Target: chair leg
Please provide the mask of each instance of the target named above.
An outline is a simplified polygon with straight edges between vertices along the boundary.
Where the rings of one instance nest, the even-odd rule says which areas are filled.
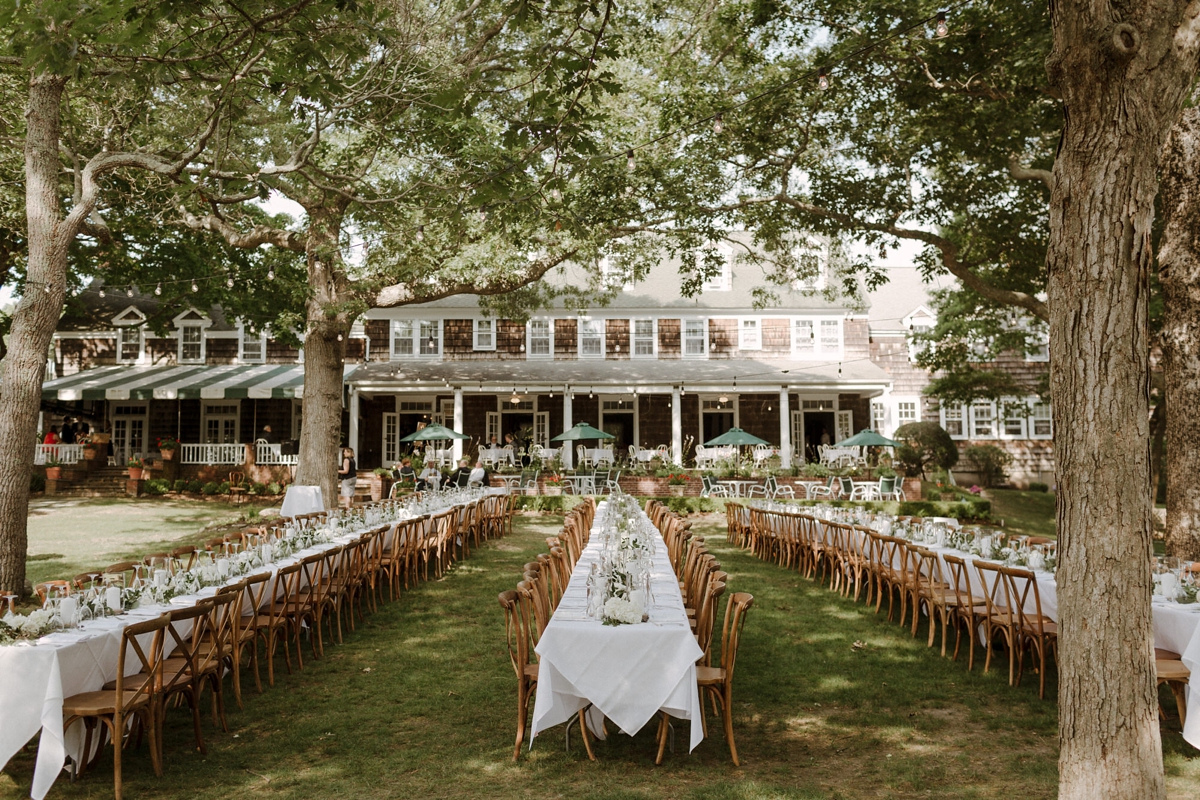
[[[122,781],[121,764],[122,742],[124,728],[122,715],[118,714],[114,715],[112,724],[113,728],[112,733],[112,738],[114,754],[114,790],[115,800],[122,800]]]
[[[522,743],[524,739],[527,717],[527,708],[528,698],[525,687],[521,687],[518,694],[518,716],[516,737],[513,754],[513,762],[518,760]]]
[[[722,713],[725,731],[731,755],[732,760],[736,767],[741,765],[737,754],[734,736],[732,718],[732,685],[727,682],[722,700]]]
[[[597,760],[593,750],[584,710],[578,711],[578,718],[581,736],[583,740],[585,748],[589,758],[593,762]]]
[[[668,738],[668,728],[669,724],[667,714],[662,711],[660,719],[658,731],[658,747],[655,764],[660,766],[663,760]]]

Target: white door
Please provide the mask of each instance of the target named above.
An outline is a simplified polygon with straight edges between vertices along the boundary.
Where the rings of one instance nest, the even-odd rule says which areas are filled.
[[[391,467],[398,459],[399,444],[398,427],[398,413],[383,413],[382,418],[382,462],[384,467]]]
[[[500,438],[501,416],[499,412],[487,412],[486,419],[485,444],[493,441],[500,442]]]
[[[807,443],[804,439],[804,435],[803,412],[799,410],[791,411],[791,438],[793,463],[802,465],[806,461]]]
[[[548,412],[537,412],[534,416],[534,444],[545,447],[549,447],[549,416]]]
[[[119,406],[114,409],[112,441],[114,459],[117,465],[122,466],[131,458],[144,456],[146,447],[145,435],[146,427],[145,406],[125,407]]]
[[[852,411],[848,410],[837,411],[836,422],[837,436],[834,442],[840,442],[850,437],[853,433],[853,428]]]

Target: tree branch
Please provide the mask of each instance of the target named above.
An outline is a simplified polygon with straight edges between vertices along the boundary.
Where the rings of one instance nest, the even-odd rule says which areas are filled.
[[[435,293],[418,294],[413,291],[411,283],[396,284],[380,290],[372,301],[372,307],[387,308],[417,303],[430,302],[461,294],[488,296],[507,294],[537,281],[552,269],[578,253],[578,247],[573,247],[559,254],[532,262],[526,270],[505,273],[502,277],[490,278],[476,278],[469,282],[462,282],[441,285]]]
[[[195,215],[180,207],[180,223],[191,229],[212,232],[218,234],[231,246],[243,249],[252,249],[268,244],[294,252],[306,252],[306,237],[299,233],[264,225],[257,225],[248,232],[237,229],[225,219],[215,214]]]
[[[1052,191],[1053,187],[1053,181],[1052,172],[1049,170],[1027,167],[1021,164],[1015,155],[1010,155],[1008,161],[1008,168],[1011,176],[1017,180],[1040,180],[1046,186],[1047,190]]]

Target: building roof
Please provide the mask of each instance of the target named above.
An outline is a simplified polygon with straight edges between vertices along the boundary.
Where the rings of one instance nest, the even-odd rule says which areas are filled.
[[[921,306],[932,308],[932,293],[938,289],[949,288],[956,284],[950,276],[937,276],[929,283],[925,282],[918,268],[910,263],[895,263],[885,265],[889,281],[874,291],[867,293],[870,305],[868,316],[871,332],[876,333],[891,331],[908,333],[902,321],[910,314]]]
[[[603,392],[633,393],[637,389],[664,393],[679,385],[690,391],[777,391],[786,386],[792,391],[836,391],[879,394],[892,383],[886,372],[866,358],[837,362],[772,361],[749,359],[709,360],[675,360],[635,359],[631,360],[521,361],[433,361],[413,360],[371,363],[358,367],[346,381],[362,391],[411,392],[445,391],[447,385],[490,392],[531,389],[562,391],[567,384],[577,390],[594,388]]]
[[[160,301],[153,295],[144,294],[135,290],[131,298],[124,287],[108,288],[102,298],[98,292],[106,287],[102,278],[95,278],[85,290],[67,306],[67,310],[57,326],[56,331],[110,330],[114,327],[113,318],[132,305],[149,319],[163,311]],[[221,307],[213,306],[206,310],[200,309],[211,321],[210,331],[237,331],[236,324],[227,320]],[[165,310],[170,314],[166,322],[169,328],[170,318],[187,309],[180,306]]]

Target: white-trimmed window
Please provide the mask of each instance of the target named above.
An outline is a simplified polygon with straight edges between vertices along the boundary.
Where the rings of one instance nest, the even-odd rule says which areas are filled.
[[[1030,429],[1030,439],[1052,439],[1053,428],[1051,407],[1049,403],[1039,402],[1033,402],[1031,416],[1029,421]]]
[[[722,263],[719,272],[706,279],[703,285],[703,292],[726,291],[732,291],[732,249],[727,245],[723,243],[717,245],[716,249],[722,257]]]
[[[708,353],[707,330],[707,321],[703,319],[684,319],[683,324],[682,337],[683,341],[682,354],[684,358],[706,358]]]
[[[1031,333],[1028,340],[1028,347],[1025,359],[1028,362],[1049,362],[1049,347],[1048,334],[1044,331],[1036,333]]]
[[[418,352],[423,357],[435,357],[441,355],[441,329],[440,322],[436,320],[422,320],[419,324]]]
[[[962,404],[943,402],[941,406],[941,425],[945,429],[952,439],[966,439],[966,434],[964,414],[964,408]]]
[[[873,400],[871,404],[871,411],[872,429],[879,433],[883,433],[887,426],[887,407],[884,401],[880,400]]]
[[[996,438],[996,418],[994,402],[980,401],[972,404],[971,409],[971,418],[970,422],[971,438],[976,439],[985,439]]]
[[[424,357],[438,357],[441,353],[441,329],[440,322],[435,320],[392,320],[392,345],[391,354],[393,358],[411,357],[417,355]]]
[[[473,321],[473,349],[476,351],[494,351],[496,348],[495,325],[495,320],[490,318],[485,319],[477,319]]]
[[[553,320],[545,319],[529,320],[527,327],[527,358],[553,358]]]
[[[761,350],[761,324],[759,318],[744,318],[739,321],[739,350]]]
[[[1002,434],[1004,438],[1021,439],[1026,438],[1026,416],[1028,409],[1022,402],[1001,402],[1000,407],[1003,412]]]
[[[633,319],[631,325],[632,329],[631,333],[632,343],[631,348],[632,356],[636,358],[653,358],[656,354],[657,333],[655,319]]]
[[[413,338],[414,330],[413,320],[393,320],[392,325],[392,348],[391,353],[393,357],[402,356],[411,356],[415,354]]]
[[[896,418],[898,426],[918,422],[919,420],[919,401],[913,400],[902,400],[897,402],[896,407]]]
[[[117,348],[116,357],[117,363],[124,364],[140,363],[143,359],[145,344],[144,329],[140,326],[135,327],[117,327]]]
[[[256,332],[243,325],[239,329],[239,362],[244,363],[264,363],[266,355],[266,331]]]
[[[793,358],[814,358],[833,359],[840,358],[842,354],[842,341],[843,335],[841,318],[818,319],[808,318],[795,318],[792,323],[792,348]]]
[[[578,354],[580,358],[603,358],[605,354],[605,321],[581,317],[578,321]]]
[[[179,326],[179,344],[178,359],[180,363],[202,363],[204,359],[205,343],[204,326],[193,323],[184,323]]]

